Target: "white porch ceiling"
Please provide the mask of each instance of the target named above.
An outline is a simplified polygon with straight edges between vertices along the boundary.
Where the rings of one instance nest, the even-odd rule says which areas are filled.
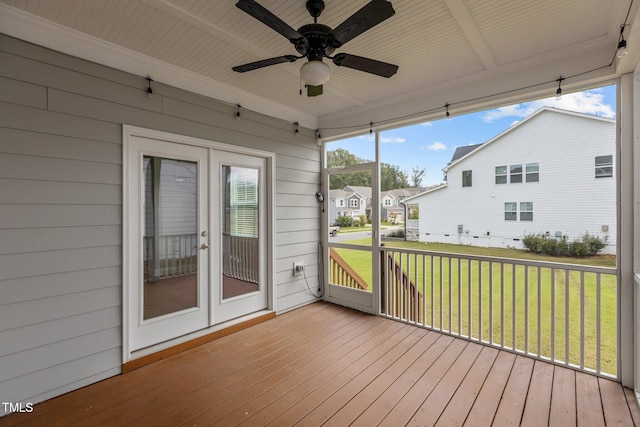
[[[297,54],[288,40],[235,7],[235,1],[183,0],[0,0],[0,30],[4,33],[110,66],[141,75],[141,83],[148,74],[155,80],[204,94],[267,114],[323,129],[323,137],[354,132],[371,122],[384,126],[426,119],[439,113],[432,111],[450,102],[453,114],[483,105],[491,106],[532,96],[550,96],[556,91],[555,79],[605,67],[567,80],[563,84],[565,90],[584,88],[633,70],[637,65],[640,51],[638,16],[639,2],[633,4],[625,33],[630,53],[609,68],[631,0],[393,0],[394,16],[349,42],[337,51],[373,58],[399,65],[399,73],[388,79],[331,64],[331,77],[320,97],[299,96],[299,69],[303,62],[281,64],[241,74],[231,71],[232,66],[286,54]],[[294,29],[312,21],[303,0],[257,0]],[[325,0],[326,7],[318,21],[334,28],[365,4],[369,0]],[[511,92],[532,85],[527,91]]]

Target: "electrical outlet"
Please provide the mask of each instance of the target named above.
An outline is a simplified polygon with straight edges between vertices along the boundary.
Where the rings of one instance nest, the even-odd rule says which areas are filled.
[[[295,276],[299,275],[303,275],[306,270],[306,264],[302,261],[297,261],[293,263],[293,275]]]

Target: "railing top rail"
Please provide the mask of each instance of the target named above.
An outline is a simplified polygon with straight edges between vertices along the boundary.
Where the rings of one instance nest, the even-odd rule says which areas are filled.
[[[389,246],[385,246],[378,249],[382,252],[391,252],[413,254],[420,254],[438,257],[467,259],[473,261],[496,262],[510,264],[557,269],[568,269],[578,271],[606,274],[616,274],[618,268],[612,267],[604,267],[545,261],[536,261],[514,258],[507,258],[479,255],[466,254],[443,252],[424,250],[401,248],[397,248]]]

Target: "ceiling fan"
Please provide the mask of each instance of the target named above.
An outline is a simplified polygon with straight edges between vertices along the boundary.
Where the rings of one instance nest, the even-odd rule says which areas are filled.
[[[301,67],[301,79],[305,82],[308,97],[322,94],[322,85],[328,81],[330,73],[330,67],[322,61],[325,57],[332,60],[334,64],[388,78],[397,72],[399,66],[347,53],[341,53],[331,56],[335,50],[341,47],[349,41],[394,15],[395,12],[390,2],[383,0],[372,0],[334,29],[318,23],[317,19],[325,8],[324,0],[307,0],[306,7],[315,23],[303,25],[297,31],[254,0],[239,0],[235,6],[271,28],[288,39],[300,55],[285,55],[249,63],[233,67],[233,71],[241,73],[277,64],[295,61],[302,58],[307,58],[307,62]]]

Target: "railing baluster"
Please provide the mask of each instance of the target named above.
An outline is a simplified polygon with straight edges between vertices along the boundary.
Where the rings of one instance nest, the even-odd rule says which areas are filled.
[[[529,267],[525,265],[525,285],[524,298],[525,302],[524,307],[525,316],[524,323],[524,332],[525,336],[524,341],[524,350],[525,354],[529,354]]]
[[[542,294],[541,293],[541,282],[542,284],[541,278],[542,270],[538,265],[537,270],[537,279],[538,277],[537,286],[537,354],[539,358],[541,354],[541,305],[542,307],[541,298]]]
[[[516,320],[517,316],[516,297],[517,297],[516,290],[516,264],[510,264],[512,268],[512,349],[515,350],[517,349],[516,334],[516,328],[517,324]]]
[[[462,335],[462,262],[461,258],[458,258],[458,310],[457,308],[458,316],[458,335]]]
[[[505,325],[505,315],[504,284],[504,263],[501,263],[500,272],[500,289],[501,311],[501,318],[500,322],[501,326],[501,347],[504,348],[505,346],[504,339],[505,341],[505,335],[504,331]]]
[[[584,370],[584,338],[585,334],[584,325],[585,297],[584,286],[584,271],[581,271],[580,274],[580,368]]]
[[[569,273],[569,269],[565,268],[565,328],[565,365],[569,365],[570,358],[569,355],[569,339],[570,327],[569,320],[570,294]]]
[[[431,327],[435,327],[435,291],[435,269],[434,262],[435,256],[432,255],[430,260],[431,268]]]
[[[468,308],[468,336],[471,340],[472,336],[472,262],[469,258],[468,263]]]
[[[601,309],[601,274],[596,272],[596,370],[597,374],[601,374]]]
[[[493,262],[489,262],[489,342],[493,345]]]
[[[439,285],[440,293],[439,314],[440,312],[439,328],[442,332],[443,328],[443,275],[444,277],[443,270],[443,257],[440,257],[440,276]]]
[[[554,361],[556,360],[555,353],[555,340],[556,336],[555,325],[555,275],[556,269],[552,267],[551,272],[551,317],[550,321],[551,325],[551,360]]]
[[[449,286],[448,297],[448,313],[449,317],[448,324],[449,331],[451,332],[453,328],[452,325],[452,280],[453,276],[452,269],[452,257],[448,257],[449,273],[449,278],[448,282]]]
[[[483,297],[483,289],[482,284],[483,286],[482,275],[482,262],[481,259],[478,263],[478,337],[479,341],[482,341],[482,334],[484,322],[483,315],[482,304],[483,300],[482,295]]]

